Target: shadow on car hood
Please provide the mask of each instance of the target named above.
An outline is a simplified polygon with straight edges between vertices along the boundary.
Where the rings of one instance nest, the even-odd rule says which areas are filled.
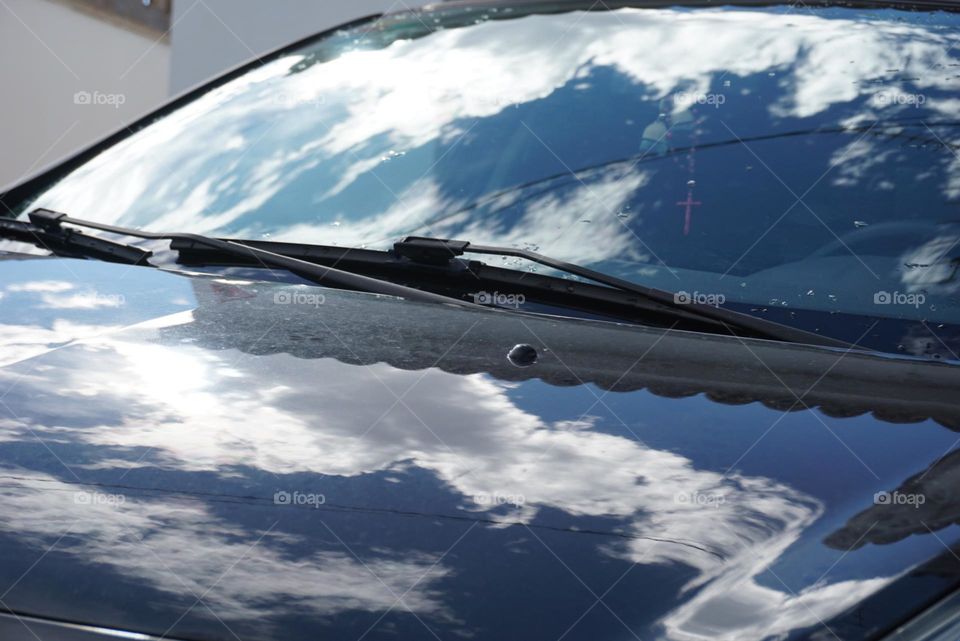
[[[610,639],[633,638],[868,638],[956,584],[957,568],[947,549],[956,543],[960,501],[955,492],[958,369],[956,365],[612,324],[432,305],[333,290],[181,275],[93,261],[0,259],[0,492],[0,580],[5,608],[25,614],[195,639],[343,638]]]

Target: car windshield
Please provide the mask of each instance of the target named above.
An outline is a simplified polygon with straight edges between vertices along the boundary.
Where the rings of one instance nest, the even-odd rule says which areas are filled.
[[[720,303],[789,324],[802,315],[827,324],[832,317],[905,320],[931,330],[899,328],[889,342],[906,353],[943,352],[956,359],[960,200],[960,16],[940,11],[797,6],[620,8],[599,11],[571,4],[456,6],[390,16],[338,31],[275,55],[165,112],[106,149],[97,149],[5,198],[17,215],[42,207],[117,225],[230,237],[386,249],[401,236],[422,235],[525,248],[643,284],[681,293],[693,302]],[[844,339],[855,340],[874,325],[852,321]],[[495,264],[537,270],[518,258],[493,259]]]

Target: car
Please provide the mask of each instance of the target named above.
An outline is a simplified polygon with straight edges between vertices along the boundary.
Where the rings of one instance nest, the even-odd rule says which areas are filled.
[[[960,638],[960,309],[958,305],[960,14],[947,2],[470,1],[371,16],[289,45],[188,92],[115,134],[2,191],[0,226],[0,637],[5,639],[374,640],[953,640]]]

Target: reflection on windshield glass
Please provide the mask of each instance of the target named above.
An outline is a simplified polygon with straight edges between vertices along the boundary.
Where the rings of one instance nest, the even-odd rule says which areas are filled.
[[[728,301],[753,304],[752,314],[781,307],[955,322],[960,161],[956,155],[960,50],[955,15],[888,11],[752,9],[696,10],[674,8],[493,16],[436,18],[435,31],[412,19],[394,18],[381,29],[349,31],[278,58],[211,91],[85,164],[31,203],[118,224],[230,236],[381,248],[411,232],[519,246],[672,290],[722,293]]]

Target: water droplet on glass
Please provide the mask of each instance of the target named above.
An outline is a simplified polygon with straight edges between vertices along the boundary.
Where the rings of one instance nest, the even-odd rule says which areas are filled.
[[[747,285],[747,283],[745,282],[740,282],[739,286],[742,288],[745,288]]]
[[[590,224],[592,221],[589,219],[581,219],[579,222],[586,224]]]
[[[814,290],[811,289],[806,292],[807,297],[808,296],[814,296],[815,294]]]
[[[862,221],[858,220],[854,221],[854,226],[857,228],[862,228],[868,226],[869,223]]]
[[[617,217],[621,219],[625,219],[628,218],[629,214],[623,211],[621,211],[617,213]]]
[[[340,227],[341,224],[340,221],[334,221],[330,224],[334,227]]]
[[[689,180],[686,183],[689,188],[691,188],[695,187],[696,183],[695,180],[691,180],[693,179]]]
[[[828,299],[830,299],[832,301],[836,301],[837,298],[836,295],[832,294],[828,294]]]
[[[772,71],[768,73],[769,78],[770,77],[774,77],[776,75],[774,71],[773,73]]]
[[[405,156],[407,152],[403,151],[390,150],[388,153],[381,157],[381,161],[388,161],[400,157]]]

